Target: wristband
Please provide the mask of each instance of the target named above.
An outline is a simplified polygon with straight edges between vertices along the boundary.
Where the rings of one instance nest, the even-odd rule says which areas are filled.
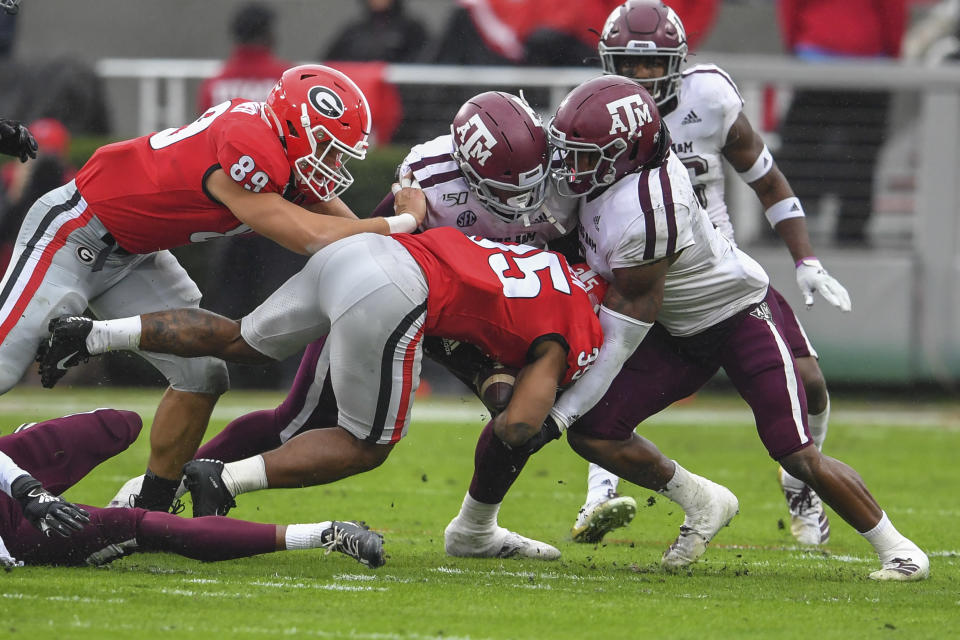
[[[388,225],[390,234],[403,233],[412,233],[417,229],[418,225],[416,218],[411,213],[405,212],[397,215],[384,218]]]
[[[802,258],[796,262],[795,267],[798,268],[802,265],[806,264],[808,260],[809,261],[815,261],[818,265],[807,265],[810,266],[819,266],[820,264],[818,258],[815,256],[807,256]]]
[[[766,145],[763,148],[754,164],[747,170],[738,174],[745,183],[749,184],[759,179],[768,173],[774,166],[773,158]]]
[[[768,208],[764,213],[768,221],[772,228],[776,226],[781,221],[792,218],[805,216],[800,200],[796,197],[790,197],[775,203]]]

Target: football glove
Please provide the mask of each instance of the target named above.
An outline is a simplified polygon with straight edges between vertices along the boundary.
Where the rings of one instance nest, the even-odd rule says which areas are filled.
[[[561,435],[561,430],[557,423],[551,415],[548,415],[539,431],[521,446],[514,449],[512,449],[518,453],[529,456],[533,455],[546,445],[554,440],[559,439]]]
[[[89,515],[85,510],[50,493],[43,488],[40,482],[27,473],[17,478],[11,485],[11,496],[20,503],[25,518],[35,527],[49,537],[54,532],[63,537],[69,537],[72,533],[82,530],[90,520]]]
[[[17,121],[0,119],[0,153],[17,157],[24,163],[29,158],[37,158],[38,144],[28,129]]]
[[[849,312],[852,308],[850,297],[846,289],[833,277],[828,273],[817,258],[810,257],[800,260],[797,264],[796,271],[797,283],[803,295],[805,305],[809,308],[814,304],[814,293],[819,293],[826,301],[845,312]]]

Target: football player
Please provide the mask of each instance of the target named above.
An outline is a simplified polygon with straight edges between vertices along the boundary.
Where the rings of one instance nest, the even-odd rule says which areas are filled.
[[[731,77],[716,65],[700,64],[681,70],[688,49],[684,28],[676,13],[658,0],[629,0],[609,14],[598,45],[604,72],[629,77],[644,86],[653,97],[670,132],[673,151],[687,168],[698,200],[712,222],[728,240],[734,243],[734,232],[724,198],[724,161],[728,162],[757,195],[764,208],[768,222],[785,243],[796,266],[797,283],[808,307],[814,303],[814,292],[843,311],[851,310],[850,297],[842,285],[825,270],[810,244],[802,206],[763,141],[742,111],[743,101]],[[817,447],[821,447],[826,437],[830,405],[825,379],[818,365],[817,354],[793,311],[780,293],[772,289],[774,297],[783,314],[783,329],[806,392],[809,430]],[[616,498],[617,477],[592,464],[588,478],[588,495],[573,527],[573,539],[582,542],[597,542],[613,527],[620,523],[617,517],[623,498]],[[791,532],[798,542],[811,545],[826,543],[830,535],[829,523],[820,498],[807,486],[780,467],[777,471],[791,517]]]
[[[91,310],[98,318],[114,318],[154,310],[198,306],[201,292],[168,249],[254,231],[293,251],[309,255],[335,240],[357,232],[387,233],[413,230],[421,220],[409,214],[383,219],[357,220],[338,197],[354,181],[345,165],[349,159],[363,159],[368,145],[370,114],[364,95],[346,75],[322,65],[306,65],[287,69],[264,103],[236,99],[212,107],[191,124],[99,148],[74,180],[40,198],[24,218],[0,292],[0,394],[18,383],[46,337],[49,318]],[[213,358],[187,359],[143,354],[171,383],[160,403],[151,430],[151,453],[137,507],[168,510],[179,482],[181,466],[195,454],[215,402],[229,386],[225,364]],[[47,369],[42,382],[50,387],[65,373],[70,353],[58,365]]]
[[[126,449],[140,433],[142,422],[137,414],[127,411],[101,409],[21,426],[14,433],[0,438],[0,564],[7,569],[19,565],[100,565],[137,551],[167,551],[203,561],[223,560],[285,550],[319,548],[343,553],[372,568],[384,564],[382,537],[358,523],[332,521],[308,524],[278,525],[254,523],[220,517],[185,519],[169,513],[137,509],[105,509],[71,504],[58,496],[90,472],[95,466]]]
[[[496,360],[519,370],[509,404],[485,427],[475,465],[512,469],[492,480],[497,484],[472,487],[464,513],[448,528],[447,547],[461,545],[465,551],[454,555],[559,557],[557,549],[497,526],[499,503],[488,496],[505,493],[529,456],[546,442],[542,426],[558,390],[580,377],[589,367],[603,338],[589,293],[562,256],[526,245],[499,243],[441,227],[414,235],[383,236],[363,234],[341,240],[313,255],[305,267],[239,323],[200,309],[162,311],[123,320],[135,327],[127,336],[115,334],[105,323],[77,317],[60,318],[52,324],[51,350],[81,350],[86,356],[114,349],[132,349],[190,357],[210,355],[233,361],[256,362],[285,357],[322,336],[327,336],[314,363],[317,389],[329,387],[336,399],[337,414],[324,427],[305,431],[271,451],[231,463],[199,458],[184,465],[185,482],[193,498],[195,516],[227,513],[237,495],[258,489],[323,484],[380,466],[407,431],[414,395],[419,383],[423,336],[433,335],[474,344]]]
[[[449,133],[413,147],[397,170],[403,184],[418,184],[426,201],[426,214],[421,229],[447,227],[497,241],[524,243],[541,248],[572,236],[572,244],[577,251],[575,202],[559,197],[547,180],[549,160],[547,142],[541,119],[521,97],[501,92],[486,92],[466,100],[453,119]],[[316,376],[317,361],[323,352],[323,338],[307,346],[292,387],[283,403],[275,409],[251,412],[234,420],[218,435],[199,449],[196,457],[232,462],[274,449],[296,435],[310,429],[327,426],[337,419],[337,407],[327,378]],[[509,380],[513,372],[507,372],[475,347],[464,342],[428,336],[424,339],[424,354],[441,363],[479,395],[492,379]],[[387,215],[410,208],[407,192],[389,193],[375,211],[375,215]],[[493,493],[478,490],[487,482],[475,475],[464,503],[498,504],[501,500]],[[140,478],[134,478],[124,485],[110,504],[119,507],[128,506],[129,496],[139,490]],[[446,545],[453,555],[476,555],[478,549],[462,544]],[[504,408],[506,403],[487,404],[492,416]],[[478,459],[489,446],[489,437],[479,442]],[[490,553],[488,544],[480,547]]]
[[[927,555],[897,531],[852,467],[821,454],[808,427],[805,392],[785,334],[784,314],[763,268],[718,231],[698,201],[685,166],[671,149],[669,133],[649,92],[629,78],[609,74],[584,83],[565,96],[547,130],[564,161],[553,173],[561,194],[580,200],[580,239],[589,267],[610,283],[599,311],[605,341],[592,368],[559,398],[549,415],[560,431],[569,430],[568,443],[582,456],[621,477],[677,500],[685,508],[686,518],[679,537],[662,556],[661,565],[668,569],[684,568],[703,554],[709,541],[739,511],[736,497],[724,488],[695,480],[633,429],[643,420],[701,388],[722,367],[754,413],[757,431],[771,458],[807,485],[874,546],[883,567],[869,575],[876,580],[918,581],[930,575]]]

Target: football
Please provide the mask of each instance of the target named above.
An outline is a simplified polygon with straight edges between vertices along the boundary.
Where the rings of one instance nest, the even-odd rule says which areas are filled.
[[[492,418],[505,409],[511,397],[518,369],[507,367],[495,362],[492,366],[481,369],[477,376],[477,386],[481,400],[490,413]]]

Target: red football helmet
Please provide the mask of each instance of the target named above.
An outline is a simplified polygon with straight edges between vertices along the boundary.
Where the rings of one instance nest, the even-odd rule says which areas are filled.
[[[665,75],[636,81],[642,83],[653,96],[657,104],[662,106],[679,92],[681,64],[685,61],[688,50],[686,35],[681,21],[674,11],[659,0],[629,0],[609,14],[602,32],[598,47],[603,67],[605,73],[631,76],[627,65],[638,56],[658,57],[664,59]]]
[[[523,98],[506,93],[492,91],[480,94],[467,101],[457,113],[451,126],[454,150],[453,154],[473,194],[496,216],[508,222],[520,220],[529,225],[528,214],[540,208],[545,200],[549,158],[547,140],[541,120]]]
[[[625,175],[661,163],[669,150],[669,135],[651,95],[641,86],[622,76],[604,75],[586,82],[566,94],[548,128],[549,139],[562,156],[562,163],[555,163],[550,172],[562,196],[583,196],[599,187],[610,185]]]
[[[321,65],[302,65],[286,70],[267,98],[264,110],[271,125],[283,143],[299,187],[307,189],[322,201],[327,201],[342,194],[353,182],[353,178],[344,165],[349,158],[364,159],[371,127],[371,118],[368,104],[363,94],[353,81],[337,70]]]

